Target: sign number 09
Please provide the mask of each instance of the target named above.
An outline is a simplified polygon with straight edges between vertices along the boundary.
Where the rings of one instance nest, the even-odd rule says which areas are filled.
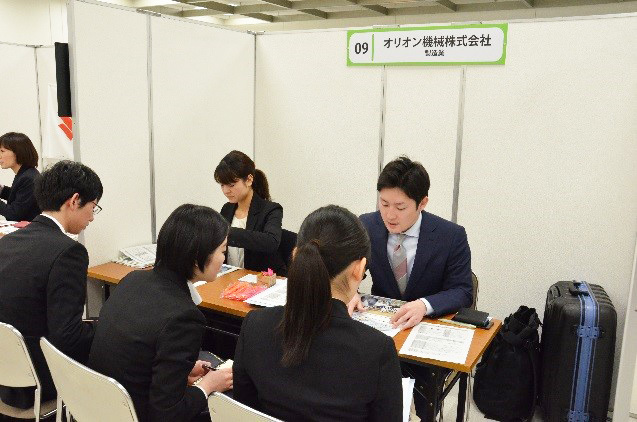
[[[369,46],[367,42],[364,42],[360,43],[355,43],[354,50],[355,54],[366,54],[369,50]]]

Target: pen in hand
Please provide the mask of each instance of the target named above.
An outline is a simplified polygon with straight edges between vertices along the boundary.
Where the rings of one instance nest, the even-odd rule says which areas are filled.
[[[203,364],[202,367],[207,370],[210,371],[216,371],[217,369],[209,365]]]

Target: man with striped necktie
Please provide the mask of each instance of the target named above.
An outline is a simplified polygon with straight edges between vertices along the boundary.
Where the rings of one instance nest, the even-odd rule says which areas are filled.
[[[372,294],[407,301],[396,313],[392,319],[395,326],[407,329],[419,323],[425,315],[436,316],[448,314],[472,304],[471,256],[465,229],[461,226],[424,211],[428,201],[429,177],[424,167],[419,163],[402,156],[386,165],[379,176],[377,184],[379,195],[379,211],[361,215],[360,219],[366,228],[371,241],[372,252],[369,267],[372,278]],[[433,420],[430,407],[420,394],[414,394],[417,414],[424,420]],[[412,365],[403,365],[403,369],[410,375],[416,373],[419,382],[424,378],[419,373],[425,368]],[[363,308],[360,298],[356,297],[349,304],[350,311]],[[427,395],[433,394],[430,386],[418,386]],[[431,380],[428,384],[436,385],[439,381]]]

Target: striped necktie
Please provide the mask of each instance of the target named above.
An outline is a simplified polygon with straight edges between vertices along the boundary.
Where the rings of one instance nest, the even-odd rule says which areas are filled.
[[[403,243],[406,237],[406,234],[398,234],[398,242],[394,249],[392,256],[392,264],[393,270],[401,296],[405,297],[404,296],[407,284],[407,258],[405,248],[403,247]]]

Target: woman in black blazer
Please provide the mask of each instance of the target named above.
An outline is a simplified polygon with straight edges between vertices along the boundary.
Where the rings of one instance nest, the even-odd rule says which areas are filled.
[[[131,396],[140,422],[210,420],[210,416],[201,414],[207,407],[207,397],[214,391],[222,391],[232,388],[232,373],[230,369],[207,372],[198,359],[206,319],[196,305],[201,299],[189,280],[213,281],[223,262],[228,225],[217,212],[207,207],[185,204],[173,211],[159,232],[154,270],[133,271],[122,280],[101,309],[88,363],[89,367],[120,382]]]
[[[346,305],[356,292],[364,274],[367,258],[370,254],[370,244],[365,230],[357,217],[343,208],[332,205],[314,211],[306,218],[301,227],[293,259],[289,268],[287,290],[287,302],[285,306],[251,311],[244,320],[236,349],[234,367],[234,399],[283,420],[348,421],[400,421],[402,417],[402,399],[401,374],[396,350],[392,338],[351,318]]]
[[[41,213],[33,193],[33,180],[39,173],[36,167],[38,163],[38,154],[29,138],[21,133],[10,132],[0,136],[0,168],[5,169],[10,168],[16,174],[12,186],[5,186],[0,184],[0,198],[7,202],[0,201],[0,215],[11,221],[30,221]]]
[[[231,225],[228,240],[228,250],[226,262],[232,265],[255,271],[264,271],[271,267],[277,274],[283,275],[287,274],[287,266],[278,251],[281,240],[283,210],[280,204],[270,201],[269,187],[265,174],[260,170],[256,169],[253,160],[243,153],[235,150],[226,155],[215,169],[214,175],[228,201],[221,209],[221,214]]]

